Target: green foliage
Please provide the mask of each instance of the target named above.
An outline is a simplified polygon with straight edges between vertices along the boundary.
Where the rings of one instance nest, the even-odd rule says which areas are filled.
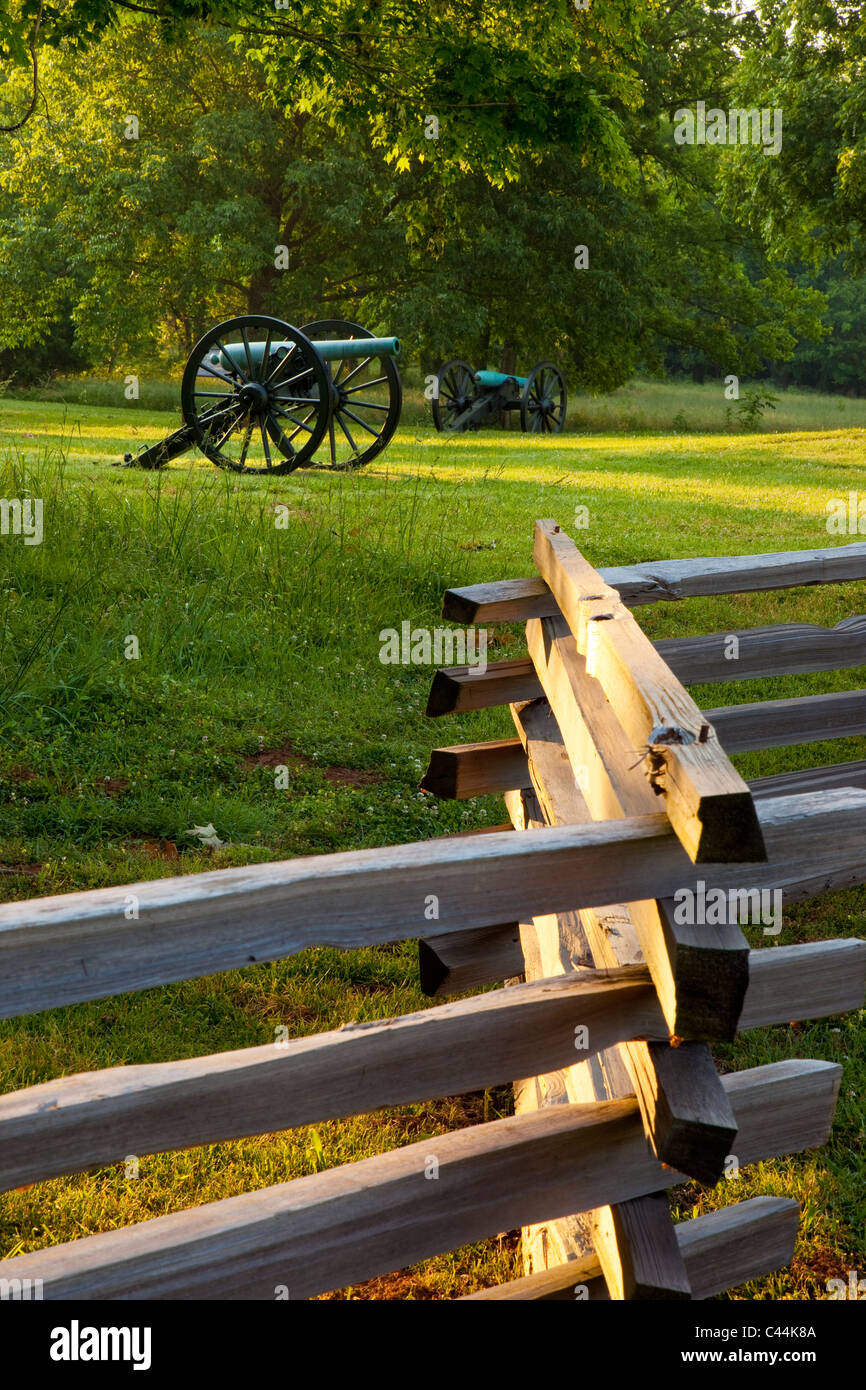
[[[755,388],[745,392],[739,401],[736,408],[741,426],[745,431],[753,431],[757,429],[767,409],[775,410],[778,396],[766,390]]]
[[[788,356],[800,335],[817,331],[815,296],[759,262],[745,269],[731,224],[719,216],[702,186],[684,181],[653,113],[664,83],[650,61],[640,73],[645,111],[630,116],[620,101],[617,119],[632,148],[615,183],[602,176],[581,142],[519,157],[510,180],[491,178],[488,163],[454,172],[441,137],[406,162],[377,142],[377,116],[359,110],[340,118],[338,137],[326,117],[299,110],[285,114],[259,56],[242,53],[218,27],[175,34],[170,44],[147,19],[127,19],[89,47],[86,67],[71,61],[65,46],[42,55],[42,107],[0,150],[0,287],[6,309],[0,325],[0,345],[22,379],[31,377],[57,340],[55,369],[69,370],[70,359],[58,349],[74,325],[73,349],[85,363],[113,368],[178,364],[205,327],[235,313],[268,311],[296,323],[342,315],[400,334],[431,368],[454,352],[511,370],[554,355],[566,366],[572,387],[610,391],[643,364],[660,364],[660,344],[673,342],[701,353],[723,370],[752,370],[767,355]],[[287,247],[289,270],[274,267],[277,246]],[[575,268],[576,247],[588,247],[588,267]],[[138,122],[137,138],[127,138],[132,114]],[[644,177],[630,177],[639,156]]]
[[[774,364],[773,380],[784,386],[796,385],[824,391],[833,390],[853,395],[866,395],[866,275],[853,275],[846,264],[847,258],[840,255],[822,266],[819,271],[797,270],[793,278],[802,285],[810,282],[826,297],[826,307],[821,316],[827,333],[819,344],[808,340],[800,342],[791,358],[784,364]]]
[[[419,7],[415,0],[383,0],[373,8],[356,0],[287,0],[278,7],[253,0],[154,0],[144,8],[173,40],[188,21],[204,18],[230,36],[239,53],[258,65],[279,104],[290,114],[317,114],[341,134],[361,123],[398,172],[432,156],[423,123],[431,112],[441,121],[435,159],[443,178],[461,173],[468,164],[483,168],[494,183],[513,178],[527,152],[536,154],[564,141],[582,150],[585,161],[614,180],[627,176],[629,160],[617,109],[639,100],[634,64],[640,49],[639,28],[649,0],[597,0],[584,12],[564,3],[539,8],[516,0],[444,0],[441,4]],[[21,61],[29,30],[41,8],[41,43],[79,50],[130,16],[112,0],[16,0],[18,8],[0,35],[7,51]]]
[[[286,312],[295,323],[313,317],[325,298],[338,299],[345,279],[374,277],[403,240],[391,223],[373,230],[387,190],[384,161],[365,159],[359,140],[334,151],[321,124],[306,117],[284,118],[271,101],[254,69],[242,63],[220,33],[200,32],[193,43],[167,45],[145,24],[130,24],[91,49],[86,71],[53,54],[45,60],[43,83],[48,105],[0,153],[0,279],[6,311],[0,325],[0,346],[28,348],[52,338],[70,305],[77,343],[92,361],[113,363],[126,353],[139,362],[155,354],[178,357],[215,320],[245,311]],[[274,266],[276,245],[288,245],[291,274],[282,277]],[[138,120],[138,138],[125,138],[130,114]]]
[[[761,7],[761,19],[754,24],[732,84],[732,95],[744,104],[780,108],[783,113],[782,153],[769,159],[754,147],[742,146],[728,152],[720,164],[725,203],[778,256],[806,260],[814,266],[823,256],[848,251],[855,266],[863,268],[866,225],[866,90],[862,77],[866,46],[866,18],[861,5],[830,3],[826,0],[779,0]]]

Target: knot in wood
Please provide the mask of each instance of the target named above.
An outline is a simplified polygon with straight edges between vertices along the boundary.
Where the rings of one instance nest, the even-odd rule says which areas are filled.
[[[695,734],[688,730],[676,726],[665,725],[653,727],[648,740],[649,745],[688,745],[697,740]]]

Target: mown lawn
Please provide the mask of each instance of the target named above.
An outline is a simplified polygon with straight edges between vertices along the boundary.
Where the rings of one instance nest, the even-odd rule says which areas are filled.
[[[416,789],[431,746],[511,734],[507,710],[427,721],[423,712],[432,671],[380,663],[380,629],[437,625],[444,587],[531,573],[532,521],[550,515],[569,531],[580,506],[589,510],[589,528],[573,533],[593,564],[610,565],[664,557],[818,547],[850,539],[826,534],[826,502],[866,488],[863,430],[693,437],[568,434],[547,442],[499,431],[445,439],[421,424],[404,427],[385,454],[359,475],[301,472],[268,482],[221,473],[202,460],[180,459],[161,475],[107,467],[125,448],[159,438],[174,425],[169,413],[0,399],[0,497],[42,497],[45,533],[41,546],[0,537],[0,894],[7,900],[307,853],[400,842],[504,820],[501,800],[437,804]],[[2,1089],[10,1090],[70,1072],[265,1043],[283,1023],[293,1036],[423,1007],[412,945],[360,952],[312,951],[291,960],[0,1023]],[[143,1159],[136,1179],[121,1165],[11,1193],[0,1199],[0,1253],[7,1256],[290,1178],[508,1112],[511,1093],[505,1088],[358,1119]],[[677,1195],[684,1215],[765,1192],[794,1195],[804,1208],[796,1265],[733,1296],[786,1299],[823,1297],[826,1278],[866,1265],[866,1184],[864,1096],[866,1013],[762,1032],[718,1052],[723,1066],[740,1068],[792,1055],[839,1059],[845,1068],[833,1142],[820,1152],[757,1166],[710,1192],[691,1185]],[[796,620],[832,624],[864,608],[864,584],[658,605],[637,614],[653,638]],[[451,1297],[520,1272],[514,1236],[503,1237],[426,1263],[410,1274],[351,1291],[351,1297]],[[782,942],[866,933],[866,890],[853,890],[787,912]],[[706,706],[866,685],[860,670],[696,690]],[[866,756],[863,738],[737,758],[746,777]],[[503,625],[490,632],[489,659],[522,652],[521,629]],[[191,830],[212,823],[224,847],[205,849]],[[277,765],[289,766],[289,789],[274,786]],[[138,638],[139,658],[126,659],[130,636]]]

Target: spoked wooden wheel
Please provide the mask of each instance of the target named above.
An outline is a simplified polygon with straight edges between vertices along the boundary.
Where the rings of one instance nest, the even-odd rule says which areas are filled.
[[[341,470],[361,468],[374,458],[390,441],[399,421],[402,403],[402,386],[399,372],[392,358],[375,354],[370,356],[330,358],[323,363],[330,379],[331,409],[326,438],[305,460],[306,466],[323,466]],[[350,321],[334,319],[311,322],[303,326],[301,332],[316,344],[328,341],[374,338],[372,331]]]
[[[521,424],[523,432],[538,433],[558,433],[562,431],[566,416],[567,394],[563,375],[553,363],[542,362],[533,367],[526,381],[521,401]]]
[[[456,425],[457,419],[467,408],[477,393],[474,370],[467,362],[456,359],[441,366],[437,371],[432,404],[433,421],[437,431],[450,431],[463,428]]]
[[[248,474],[284,474],[298,467],[314,453],[328,429],[330,390],[328,375],[310,340],[298,329],[269,316],[246,315],[224,322],[206,333],[194,348],[185,369],[181,389],[182,415],[202,452],[217,466]]]

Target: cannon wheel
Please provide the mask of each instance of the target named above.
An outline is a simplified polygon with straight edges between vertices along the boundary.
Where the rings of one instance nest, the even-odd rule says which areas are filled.
[[[562,431],[566,417],[567,395],[564,377],[557,366],[550,362],[541,362],[534,366],[526,380],[521,401],[521,427],[524,432],[537,433],[558,433]]]
[[[323,466],[341,470],[362,468],[390,442],[399,421],[402,404],[402,384],[396,364],[391,357],[372,356],[358,359],[337,359],[323,363],[330,379],[332,405],[327,438],[315,459],[311,453],[304,462],[309,466]],[[375,336],[371,331],[350,321],[332,319],[317,321],[304,325],[300,331],[314,343],[325,340],[371,338]]]
[[[270,316],[245,315],[224,322],[209,330],[195,346],[185,367],[181,388],[181,405],[184,422],[200,450],[217,466],[248,474],[282,474],[294,470],[312,456],[327,431],[330,407],[330,385],[326,369],[308,338],[299,329]],[[261,361],[256,358],[255,345],[261,345]]]
[[[455,359],[441,366],[437,371],[432,402],[433,421],[437,431],[454,431],[455,422],[476,396],[478,389],[473,368],[463,360]]]

